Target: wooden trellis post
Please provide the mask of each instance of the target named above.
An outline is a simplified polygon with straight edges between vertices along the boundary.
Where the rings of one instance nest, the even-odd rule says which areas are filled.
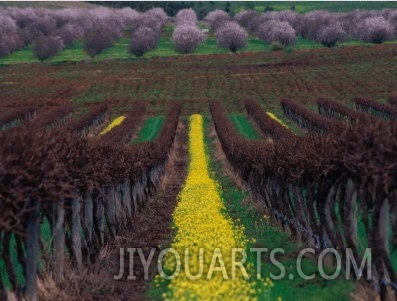
[[[27,248],[26,269],[25,286],[25,290],[26,298],[30,301],[38,301],[37,288],[37,269],[38,263],[39,241],[40,230],[39,226],[40,216],[40,202],[36,200],[31,199],[29,202],[29,211],[27,221]]]
[[[90,262],[92,256],[94,252],[93,235],[93,213],[94,215],[93,208],[93,196],[92,189],[88,188],[86,191],[85,197],[84,208],[84,222],[85,232],[88,249],[88,261]]]
[[[54,276],[56,281],[63,281],[64,263],[64,258],[65,236],[65,232],[64,219],[65,213],[64,208],[64,204],[63,200],[53,204],[53,264],[53,269]]]
[[[79,196],[76,195],[72,200],[71,203],[72,210],[71,223],[71,233],[73,246],[73,250],[77,265],[78,270],[80,270],[82,266],[82,251],[81,246],[82,248],[81,237],[81,231],[80,208],[80,201]]]
[[[128,221],[131,221],[132,216],[131,199],[131,188],[129,179],[125,179],[123,183],[123,202],[125,207],[127,211],[127,217]]]

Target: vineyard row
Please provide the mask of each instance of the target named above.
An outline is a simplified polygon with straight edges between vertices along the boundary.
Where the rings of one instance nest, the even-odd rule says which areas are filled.
[[[396,272],[393,268],[390,256],[391,247],[397,248],[397,207],[395,203],[397,183],[397,166],[393,155],[397,150],[397,127],[395,123],[372,119],[368,123],[342,127],[334,120],[335,128],[328,130],[323,135],[309,134],[303,137],[299,136],[278,134],[272,136],[278,138],[272,143],[261,141],[247,141],[237,134],[222,106],[215,101],[211,105],[211,112],[216,130],[226,157],[241,177],[247,183],[252,194],[261,200],[263,204],[279,224],[297,238],[304,241],[317,249],[334,248],[340,251],[351,247],[356,262],[361,262],[363,254],[362,245],[371,248],[373,261],[371,285],[385,298],[388,284],[396,283]],[[262,116],[262,128],[268,130],[275,127],[275,132],[281,133],[281,126]],[[358,228],[361,222],[364,226],[365,237],[360,236]],[[252,114],[252,105],[249,111],[252,116],[261,114],[257,111]],[[305,116],[298,117],[299,112],[295,109],[296,120]],[[347,258],[341,258],[345,263]]]
[[[0,289],[8,288],[18,292],[23,288],[26,295],[33,300],[37,300],[37,281],[39,257],[49,266],[57,282],[63,279],[65,260],[71,260],[79,268],[95,259],[100,249],[110,238],[114,237],[131,224],[133,215],[155,189],[162,175],[164,166],[173,143],[180,112],[180,104],[174,103],[169,106],[161,132],[155,140],[134,145],[122,145],[126,130],[120,126],[109,139],[105,136],[86,140],[80,133],[74,133],[69,129],[84,129],[104,113],[105,107],[94,108],[79,124],[61,126],[56,131],[42,130],[32,130],[22,126],[0,133],[0,239],[0,243],[3,251],[0,255],[5,264],[5,268],[11,287],[0,280]],[[45,219],[49,222],[52,240],[48,242],[41,236],[40,227]],[[141,118],[146,109],[142,103],[137,103],[133,109]],[[15,239],[18,258],[10,252],[10,244]],[[17,265],[23,270],[24,282],[18,279]],[[127,127],[135,121],[127,122],[132,113],[125,120]],[[39,120],[39,124],[47,123]]]

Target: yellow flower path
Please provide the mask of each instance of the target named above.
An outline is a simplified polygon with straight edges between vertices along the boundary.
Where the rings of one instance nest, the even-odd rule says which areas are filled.
[[[163,298],[167,300],[256,300],[255,283],[246,280],[242,270],[234,265],[235,277],[233,277],[232,262],[243,262],[242,253],[235,252],[235,259],[232,258],[232,248],[245,248],[248,242],[244,232],[244,228],[235,226],[231,218],[225,214],[225,206],[220,194],[219,185],[210,176],[207,157],[205,151],[203,127],[203,119],[201,115],[192,115],[190,120],[189,143],[190,160],[186,182],[178,197],[178,202],[173,217],[176,234],[170,248],[175,249],[181,257],[181,272],[168,284],[168,292],[163,294]],[[171,274],[175,269],[177,260],[173,254],[165,256],[164,270]],[[200,248],[203,248],[203,271],[199,269]],[[189,253],[189,260],[185,262],[185,253],[187,249]],[[159,283],[161,276],[157,274],[155,282]],[[214,256],[214,251],[219,248],[220,254]],[[197,276],[195,280],[187,276],[190,272],[191,276]],[[211,265],[216,268],[211,271]],[[222,263],[224,263],[224,268],[222,271]]]
[[[279,123],[283,126],[288,129],[288,126],[274,114],[271,112],[266,112],[267,115],[272,119]]]
[[[124,121],[126,117],[124,116],[120,116],[116,118],[98,135],[101,136],[111,131],[114,127],[118,126]]]

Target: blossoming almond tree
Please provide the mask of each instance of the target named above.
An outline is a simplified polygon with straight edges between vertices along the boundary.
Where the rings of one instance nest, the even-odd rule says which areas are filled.
[[[269,22],[260,26],[257,33],[258,37],[265,42],[271,44],[269,43],[277,42],[284,46],[290,46],[295,44],[296,33],[292,26],[286,21],[281,21],[273,20]]]
[[[205,40],[205,35],[198,27],[190,25],[182,25],[176,27],[173,33],[172,38],[172,42],[178,52],[185,53],[189,53],[193,51],[201,43]]]
[[[191,9],[182,9],[176,16],[176,26],[173,33],[171,40],[175,47],[176,51],[183,53],[189,53],[193,51],[197,48],[197,46],[205,40],[205,34],[198,28],[196,23],[197,19],[196,13]]]
[[[197,16],[194,10],[192,9],[182,9],[176,14],[175,19],[176,26],[183,25],[190,25],[195,26],[197,21]]]
[[[340,23],[339,22],[335,22],[321,29],[317,35],[318,36],[314,39],[319,42],[323,45],[327,47],[333,47],[337,45],[340,42],[345,40],[347,36],[346,32],[343,29]]]
[[[224,11],[218,9],[208,13],[204,20],[207,24],[208,23],[212,31],[214,31],[214,32],[225,24],[225,23],[230,21],[230,16]]]
[[[237,22],[227,22],[216,31],[216,41],[219,46],[223,48],[227,48],[234,53],[239,49],[243,48],[246,45],[248,34]]]
[[[393,36],[393,28],[389,21],[385,20],[382,16],[376,16],[378,17],[373,17],[365,19],[360,23],[359,28],[359,36],[363,41],[368,42],[379,44],[389,39]]]
[[[139,27],[138,29],[134,31],[132,35],[132,39],[129,50],[130,52],[131,53],[137,56],[141,56],[145,53],[155,48],[158,40],[158,33],[154,30],[149,27]]]

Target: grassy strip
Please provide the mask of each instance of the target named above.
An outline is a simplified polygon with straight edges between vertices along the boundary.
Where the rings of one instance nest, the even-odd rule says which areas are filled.
[[[9,247],[9,251],[13,268],[15,272],[17,283],[20,287],[23,287],[25,283],[25,276],[23,272],[23,263],[19,263],[18,259],[17,244],[15,235],[11,234]],[[52,235],[51,226],[47,218],[44,218],[40,226],[40,238],[44,248],[48,255],[51,251]],[[11,282],[8,274],[6,269],[4,260],[0,256],[0,280],[6,290],[11,290],[12,288]],[[38,269],[41,273],[44,269],[46,264],[44,261],[42,254],[42,250],[39,250],[39,264]],[[2,253],[4,246],[0,244],[0,253]],[[26,257],[26,251],[25,248],[22,252],[24,257]]]
[[[23,269],[22,265],[18,262],[17,251],[17,245],[16,241],[15,236],[16,235],[12,234],[10,240],[9,246],[9,250],[11,257],[11,261],[13,268],[16,273],[16,274],[18,285],[23,286],[25,281],[25,278],[23,273]],[[3,284],[4,288],[7,290],[11,290],[12,288],[11,282],[8,274],[6,268],[4,260],[0,257],[0,280]],[[4,252],[3,251],[4,246],[0,244],[0,253]]]
[[[315,279],[306,281],[300,278],[297,272],[297,268],[296,259],[297,255],[303,247],[293,242],[288,234],[281,232],[274,226],[270,224],[269,217],[260,212],[248,199],[250,194],[244,189],[239,189],[225,171],[221,161],[216,161],[212,158],[218,157],[216,151],[214,143],[207,134],[205,138],[210,156],[210,167],[222,188],[222,197],[227,203],[227,214],[237,221],[245,228],[245,233],[252,244],[247,247],[254,248],[268,248],[269,252],[264,254],[262,258],[262,265],[261,274],[263,278],[272,273],[279,276],[280,270],[277,266],[270,264],[270,251],[279,248],[285,249],[285,254],[277,253],[275,258],[286,268],[286,276],[281,280],[274,280],[274,286],[271,291],[271,297],[274,298],[280,296],[282,300],[324,300],[351,300],[350,295],[354,289],[354,283],[340,278],[331,281],[323,280],[318,271],[316,262],[314,260],[305,258],[302,261],[302,271],[307,275],[315,274]],[[206,133],[210,133],[211,129],[210,119],[206,119]],[[325,272],[329,275],[335,272],[333,268],[329,269],[325,268]],[[256,262],[256,258],[248,258],[247,261]],[[263,300],[264,298],[261,294],[258,299]],[[256,257],[256,253],[248,253],[253,256]],[[289,280],[289,275],[293,275],[293,279]]]
[[[245,115],[239,114],[233,114],[229,116],[238,131],[246,138],[250,140],[257,140],[261,138],[261,137]]]
[[[265,2],[255,2],[254,9],[258,11],[273,10],[278,11],[283,10],[292,9],[299,13],[305,13],[314,10],[327,10],[337,12],[346,12],[357,9],[375,10],[387,8],[397,8],[397,2],[373,1],[368,1],[364,2],[360,1],[301,1],[297,2],[291,1],[267,1]],[[241,10],[247,9],[242,6],[241,5]]]
[[[87,60],[94,62],[110,59],[123,59],[134,60],[141,59],[133,55],[129,54],[128,50],[130,42],[130,38],[126,36],[116,41],[113,46],[105,50],[92,59],[84,52],[84,42],[80,40],[51,58],[44,61],[55,64],[65,62],[77,62]],[[171,41],[171,37],[173,30],[172,25],[167,25],[163,32],[155,49],[150,51],[143,56],[147,58],[158,57],[166,57],[182,55],[175,51],[174,47]],[[32,53],[32,46],[28,45],[22,49],[14,52],[6,58],[0,58],[0,65],[7,65],[19,63],[29,63],[40,62]],[[228,49],[222,48],[217,45],[215,37],[211,34],[205,42],[198,46],[192,55],[221,54],[231,53]],[[273,51],[272,45],[266,44],[257,37],[250,36],[245,47],[241,49],[241,52],[269,52]],[[287,52],[297,50],[323,48],[322,45],[314,41],[298,37],[294,46],[283,49]],[[360,45],[371,45],[371,44],[352,40],[344,42],[338,47]],[[394,45],[397,41],[386,42]]]
[[[155,139],[159,133],[164,123],[164,116],[157,116],[155,117],[151,117],[145,120],[144,124],[140,131],[139,132],[137,137],[133,141],[133,143],[136,143],[147,142]]]

